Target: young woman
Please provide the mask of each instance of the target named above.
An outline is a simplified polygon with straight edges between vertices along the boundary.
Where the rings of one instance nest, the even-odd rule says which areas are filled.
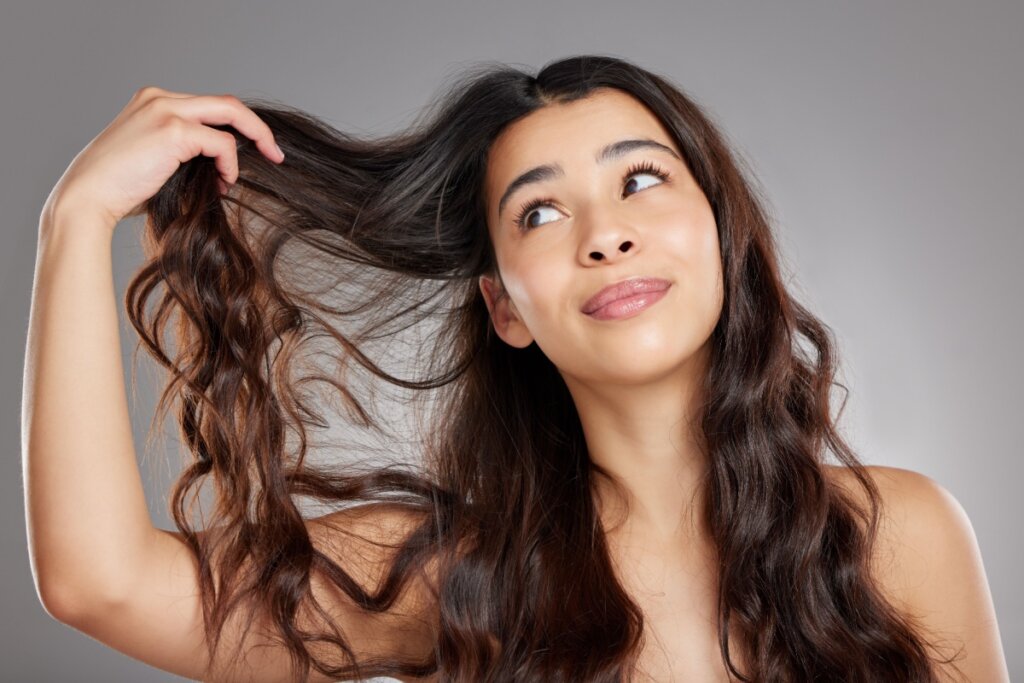
[[[186,677],[220,681],[331,680],[387,675],[406,681],[1008,681],[993,605],[971,523],[951,494],[925,475],[897,468],[863,466],[838,433],[829,401],[837,366],[830,330],[787,292],[765,212],[723,138],[697,104],[665,79],[619,59],[590,55],[552,62],[535,75],[497,64],[469,74],[407,132],[375,140],[357,139],[285,106],[144,88],[67,169],[43,208],[26,373],[26,468],[31,556],[41,599],[51,615],[130,656]],[[158,415],[176,398],[183,438],[193,457],[172,492],[177,533],[153,528],[144,500],[124,393],[109,245],[121,218],[144,213],[148,260],[127,288],[127,311],[147,350],[170,371]],[[321,380],[336,390],[352,423],[403,443],[368,401],[362,371],[432,403],[411,464],[397,454],[370,467],[317,465],[307,455],[309,430],[329,424],[309,384]],[[415,363],[390,372],[383,367],[396,336],[425,322],[434,332],[402,355]],[[210,481],[217,507],[200,532],[190,522],[196,493]],[[335,369],[308,363],[311,341],[327,338],[342,349]],[[335,505],[327,515],[302,515],[300,497]],[[176,332],[173,358],[162,336],[167,328]]]

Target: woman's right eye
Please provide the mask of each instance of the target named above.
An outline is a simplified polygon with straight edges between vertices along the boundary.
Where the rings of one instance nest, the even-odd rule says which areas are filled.
[[[537,209],[551,206],[554,200],[550,198],[537,198],[524,205],[519,211],[513,220],[519,229],[526,231],[539,226],[537,225],[527,225],[527,220],[533,213]]]
[[[539,227],[548,221],[542,221],[530,224],[530,218],[541,214],[546,210],[554,212],[556,211],[548,205],[541,205],[529,211],[524,217],[519,226],[528,229]]]

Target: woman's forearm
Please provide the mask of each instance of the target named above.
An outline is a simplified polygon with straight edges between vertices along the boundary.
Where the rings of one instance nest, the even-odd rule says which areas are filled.
[[[113,229],[97,217],[49,206],[41,214],[24,375],[22,418],[22,449],[30,557],[39,595],[50,611],[72,609],[74,601],[116,596],[120,586],[130,585],[131,571],[155,532],[147,507],[135,451],[126,395],[112,267],[111,244]]]

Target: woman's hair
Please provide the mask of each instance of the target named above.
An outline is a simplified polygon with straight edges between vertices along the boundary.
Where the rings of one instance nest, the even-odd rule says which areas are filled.
[[[868,560],[880,518],[878,490],[836,428],[829,402],[837,368],[832,331],[787,292],[763,201],[707,114],[670,81],[618,58],[584,54],[549,63],[535,75],[498,63],[473,68],[400,133],[370,139],[352,136],[294,108],[252,99],[242,100],[270,126],[287,159],[276,166],[236,130],[240,176],[229,196],[219,196],[214,160],[198,156],[181,167],[146,207],[145,263],[126,289],[127,312],[146,349],[169,371],[154,420],[175,400],[182,435],[192,457],[171,492],[174,521],[196,557],[211,661],[226,619],[245,599],[275,626],[302,681],[312,667],[337,679],[438,673],[443,681],[629,681],[645,638],[643,614],[617,580],[593,496],[595,477],[611,476],[590,460],[579,417],[561,375],[535,343],[518,350],[495,334],[476,279],[498,272],[486,220],[484,180],[490,146],[508,125],[547,105],[574,101],[609,87],[636,97],[665,125],[711,205],[717,224],[725,287],[723,311],[713,331],[698,428],[709,460],[702,514],[718,551],[718,646],[731,674],[741,681],[935,681],[928,648],[912,616],[896,612],[870,577]],[[369,616],[388,612],[413,576],[436,561],[437,639],[428,661],[358,660],[339,627],[313,633],[297,627],[296,614],[310,604],[312,574],[332,582]],[[398,544],[378,590],[368,590],[310,539],[297,497],[338,509],[374,503],[397,507],[417,522]],[[328,388],[352,426],[384,440],[375,460],[313,463],[310,430],[329,427],[316,386]],[[395,404],[409,406],[418,428],[404,436],[374,402],[381,383],[385,379]],[[866,494],[862,505],[825,475],[826,448],[853,473]],[[201,536],[188,520],[207,479],[215,495],[214,523]],[[740,636],[749,666],[741,672],[730,656],[730,627]],[[337,646],[341,664],[320,661],[306,649],[312,643]],[[174,358],[162,336],[173,329]]]

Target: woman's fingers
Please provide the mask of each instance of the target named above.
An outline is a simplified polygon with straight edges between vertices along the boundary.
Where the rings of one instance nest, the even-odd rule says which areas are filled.
[[[225,183],[235,183],[239,174],[236,137],[234,132],[253,141],[268,159],[276,163],[283,161],[270,127],[234,95],[195,95],[164,90],[151,85],[138,90],[114,120],[73,160],[51,195],[66,206],[75,206],[77,211],[89,211],[114,224],[123,217],[141,210],[182,164],[199,155],[214,159],[222,192],[226,190]],[[235,131],[221,130],[215,126],[231,126]]]
[[[273,133],[267,124],[235,96],[229,94],[225,95],[187,97],[175,100],[171,105],[178,116],[204,124],[222,125],[228,124],[235,128],[238,132],[254,141],[259,149],[272,161],[279,162],[284,159],[275,142]]]
[[[231,133],[214,129],[200,124],[189,124],[192,129],[188,137],[190,146],[188,159],[201,154],[215,159],[215,164],[223,181],[232,184],[236,182],[238,174],[238,164],[235,138]]]

